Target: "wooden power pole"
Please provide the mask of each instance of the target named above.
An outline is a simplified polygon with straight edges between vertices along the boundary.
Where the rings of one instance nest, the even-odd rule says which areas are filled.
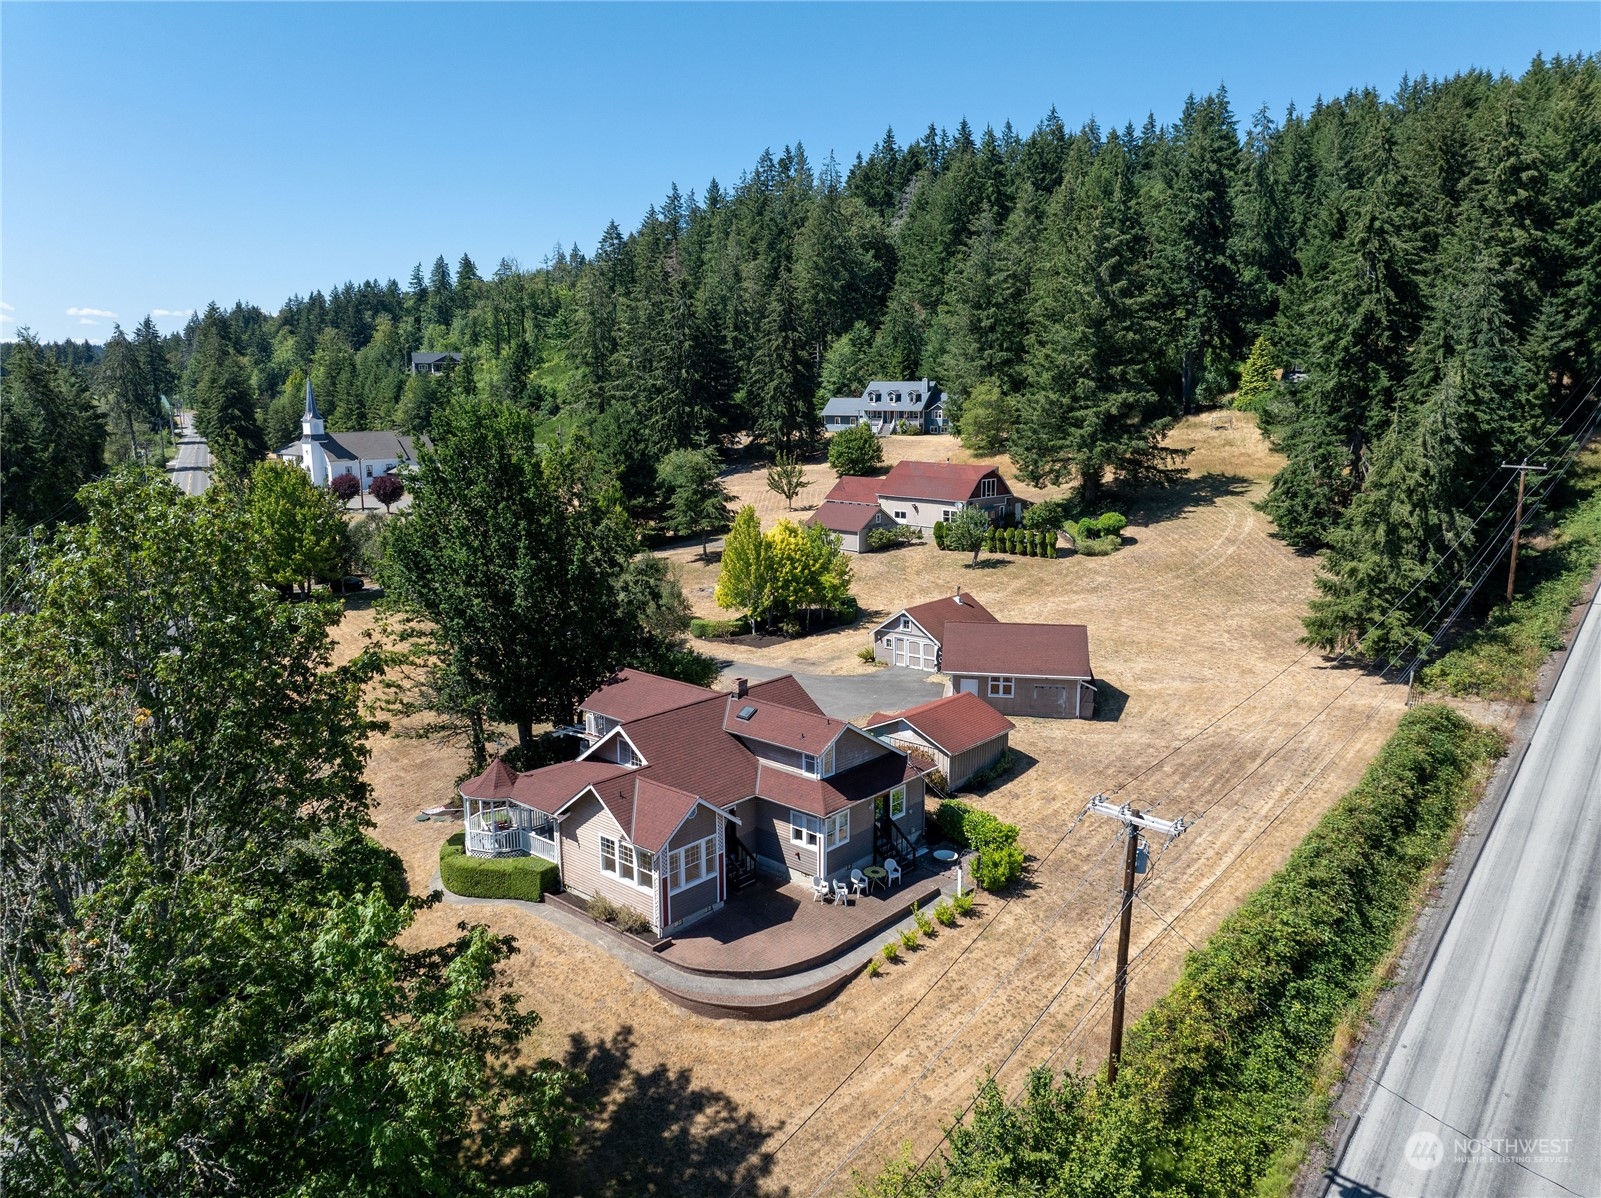
[[[1512,534],[1506,595],[1507,602],[1511,603],[1513,598],[1524,502],[1526,476],[1529,471],[1544,472],[1547,468],[1540,466],[1530,466],[1526,460],[1520,464],[1502,464],[1502,468],[1516,470],[1519,474],[1515,519]]]
[[[1108,1083],[1116,1082],[1122,1045],[1133,900],[1135,896],[1137,874],[1141,872],[1139,857],[1141,829],[1159,832],[1171,840],[1181,834],[1187,826],[1182,819],[1171,821],[1154,818],[1131,808],[1129,804],[1115,805],[1099,797],[1089,803],[1087,811],[1117,819],[1123,824],[1127,838],[1113,998],[1108,1066]]]

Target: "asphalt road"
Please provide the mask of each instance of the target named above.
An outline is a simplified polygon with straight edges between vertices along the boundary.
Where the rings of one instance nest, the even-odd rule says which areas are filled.
[[[1601,603],[1592,601],[1566,664],[1430,963],[1375,1083],[1369,1079],[1355,1126],[1326,1193],[1335,1197],[1543,1198],[1548,1195],[1601,1196],[1601,904]]]
[[[194,430],[193,417],[186,413],[180,416],[180,434],[177,456],[167,467],[174,483],[188,495],[198,495],[204,492],[209,484],[209,472],[211,465],[211,457],[206,441]]]
[[[929,683],[929,673],[904,668],[884,667],[857,675],[834,675],[802,673],[743,662],[733,662],[723,670],[720,685],[731,690],[733,678],[744,677],[753,682],[764,681],[785,673],[792,673],[827,715],[840,719],[860,718],[877,711],[898,711],[942,697],[943,687]]]

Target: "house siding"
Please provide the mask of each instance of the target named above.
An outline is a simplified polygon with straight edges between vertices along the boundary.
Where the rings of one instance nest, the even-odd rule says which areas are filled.
[[[663,898],[666,909],[662,930],[681,928],[686,923],[710,913],[721,905],[718,899],[719,878],[715,875],[676,893],[664,892]]]
[[[757,854],[768,870],[799,878],[813,877],[817,869],[817,854],[815,848],[789,843],[790,807],[764,799],[756,799],[755,804],[755,833],[753,840]]]
[[[652,893],[601,873],[599,865],[599,838],[603,835],[626,839],[616,821],[594,796],[587,796],[573,805],[570,813],[561,823],[561,871],[564,887],[586,899],[598,895],[642,913],[656,926],[655,898]]]
[[[997,761],[1008,746],[1009,734],[1004,733],[980,745],[948,758],[943,754],[935,754],[942,761],[941,768],[951,787],[960,786],[975,774]]]
[[[883,746],[865,734],[848,730],[839,737],[835,744],[835,773],[840,773],[855,766],[883,755],[885,751]]]
[[[1008,716],[1018,715],[1048,718],[1071,718],[1094,719],[1094,693],[1087,680],[1056,677],[1031,678],[1020,676],[1015,677],[1014,692],[1012,697],[992,696],[988,693],[989,675],[952,673],[948,693],[955,693],[963,688],[963,681],[977,684],[973,692],[994,709]],[[1065,687],[1065,702],[1059,704],[1052,688]]]
[[[873,863],[874,849],[873,820],[874,806],[872,799],[852,805],[849,809],[850,819],[850,839],[828,850],[827,857],[830,879],[846,877],[852,868],[860,868]]]

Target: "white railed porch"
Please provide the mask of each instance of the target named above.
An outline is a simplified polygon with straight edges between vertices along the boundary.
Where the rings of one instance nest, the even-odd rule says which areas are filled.
[[[494,857],[536,856],[559,864],[556,824],[548,815],[512,801],[464,798],[465,849],[468,855]]]
[[[466,830],[466,849],[469,855],[499,857],[532,855],[554,862],[558,860],[554,836],[534,829],[518,827],[476,827],[469,825]]]

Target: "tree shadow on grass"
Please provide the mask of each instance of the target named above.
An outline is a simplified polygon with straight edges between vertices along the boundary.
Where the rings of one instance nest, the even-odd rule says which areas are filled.
[[[1008,567],[1013,564],[1010,559],[1002,557],[981,557],[978,562],[969,564],[966,568],[984,570],[999,569]]]
[[[687,1198],[730,1193],[742,1187],[749,1198],[784,1198],[789,1189],[767,1185],[774,1164],[770,1144],[777,1129],[721,1091],[695,1084],[693,1071],[655,1064],[640,1072],[632,1063],[636,1043],[633,1029],[626,1025],[606,1040],[592,1040],[582,1035],[572,1035],[564,1064],[587,1075],[580,1097],[594,1104],[594,1112],[577,1134],[574,1149],[552,1164],[552,1198],[627,1198],[642,1194]]]
[[[1210,473],[1198,476],[1186,476],[1167,486],[1156,486],[1145,488],[1123,500],[1128,505],[1126,514],[1132,524],[1145,526],[1176,519],[1202,506],[1213,504],[1224,498],[1246,494],[1254,485],[1251,479],[1236,475]]]

